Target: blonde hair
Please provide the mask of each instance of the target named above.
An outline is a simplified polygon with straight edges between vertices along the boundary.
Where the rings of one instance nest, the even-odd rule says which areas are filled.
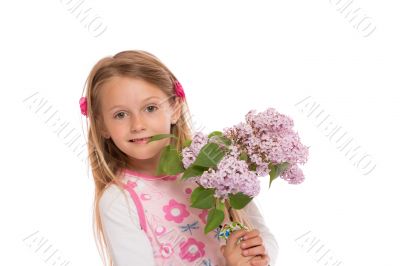
[[[105,139],[101,133],[104,123],[101,115],[100,94],[101,86],[114,76],[125,77],[129,77],[141,79],[156,86],[166,94],[171,104],[174,104],[179,101],[181,112],[180,116],[176,123],[171,128],[171,134],[177,135],[177,139],[171,139],[171,144],[175,146],[180,152],[186,139],[191,139],[190,119],[188,103],[175,95],[174,84],[177,79],[169,69],[156,57],[148,52],[140,50],[122,51],[111,57],[107,57],[103,58],[96,63],[89,74],[85,84],[87,103],[87,112],[89,125],[87,129],[88,139],[88,158],[95,185],[95,192],[93,206],[93,229],[97,248],[101,254],[103,263],[107,260],[110,266],[115,265],[110,254],[110,250],[105,239],[99,209],[99,201],[106,188],[111,184],[116,184],[121,190],[123,186],[118,177],[120,170],[128,166],[128,157],[118,149],[111,139]],[[239,210],[233,210],[231,213],[236,221],[244,222],[249,226],[250,224]]]

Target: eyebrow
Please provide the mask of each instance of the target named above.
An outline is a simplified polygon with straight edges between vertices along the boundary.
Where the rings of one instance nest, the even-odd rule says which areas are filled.
[[[156,96],[151,96],[143,100],[143,102],[147,101],[154,98],[155,99],[161,99],[160,97]],[[110,111],[117,108],[125,108],[125,106],[121,105],[114,105],[116,106],[112,106],[109,110]]]

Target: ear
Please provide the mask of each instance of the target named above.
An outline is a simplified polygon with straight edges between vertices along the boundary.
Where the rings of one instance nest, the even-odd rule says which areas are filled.
[[[181,115],[182,111],[182,102],[178,100],[177,100],[174,105],[172,109],[171,123],[174,124],[176,123]]]

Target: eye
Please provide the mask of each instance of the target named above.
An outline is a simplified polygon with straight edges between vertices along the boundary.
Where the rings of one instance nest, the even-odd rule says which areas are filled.
[[[146,107],[146,111],[151,112],[153,112],[157,110],[158,108],[158,107],[154,105],[150,105]]]
[[[114,118],[119,119],[120,119],[124,118],[124,114],[127,114],[124,112],[118,112],[114,117]]]

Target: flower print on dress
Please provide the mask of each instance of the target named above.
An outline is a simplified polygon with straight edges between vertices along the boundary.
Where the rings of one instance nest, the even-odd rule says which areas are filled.
[[[150,195],[146,193],[142,193],[140,196],[141,199],[144,200],[150,200],[151,199],[151,195]]]
[[[154,231],[157,236],[159,236],[163,235],[166,231],[166,230],[165,226],[161,225],[160,225],[156,226],[156,227]]]
[[[185,217],[189,216],[189,212],[188,212],[186,207],[185,204],[178,203],[178,202],[173,199],[171,199],[168,204],[168,205],[163,206],[163,208],[162,208],[165,213],[165,219],[169,221],[173,221],[177,223],[181,223],[184,219]]]
[[[173,250],[173,246],[169,243],[163,243],[165,244],[161,244],[160,247],[159,251],[161,255],[163,258],[167,258],[171,256],[174,252]]]
[[[210,259],[208,258],[203,260],[201,265],[204,266],[213,266]]]
[[[202,257],[206,254],[204,249],[205,245],[204,243],[200,241],[196,241],[194,238],[190,237],[187,241],[180,243],[180,252],[179,254],[182,259],[187,260],[190,262]]]
[[[180,226],[181,230],[181,232],[184,232],[189,231],[192,236],[192,230],[197,229],[199,228],[198,221],[196,221],[193,223],[182,226]]]

